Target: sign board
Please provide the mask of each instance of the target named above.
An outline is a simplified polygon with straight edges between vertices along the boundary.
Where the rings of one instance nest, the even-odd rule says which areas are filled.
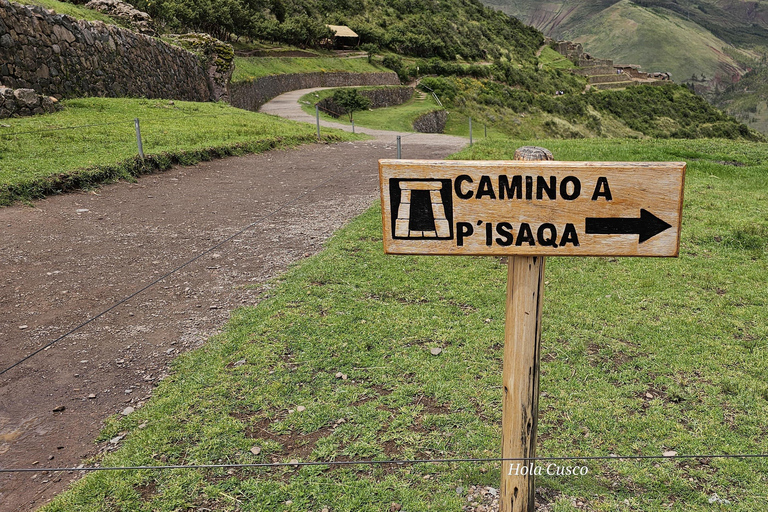
[[[678,255],[684,179],[686,164],[673,162],[465,161],[379,160],[385,253],[393,254],[588,256],[642,256],[673,257]]]

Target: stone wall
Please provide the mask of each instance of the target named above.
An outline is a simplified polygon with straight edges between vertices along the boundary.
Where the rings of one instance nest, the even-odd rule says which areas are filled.
[[[389,87],[377,89],[359,90],[358,93],[362,96],[369,98],[371,101],[371,109],[388,107],[402,104],[411,99],[414,92],[413,88],[405,86],[399,87]],[[321,111],[325,112],[334,117],[339,117],[347,113],[346,109],[335,103],[332,97],[328,97],[317,103]]]
[[[230,83],[230,102],[234,107],[255,111],[269,100],[281,94],[294,90],[318,87],[336,87],[374,85],[400,85],[396,72],[368,73],[332,72],[314,72],[312,73],[276,75],[272,75],[245,82]]]
[[[436,110],[422,115],[415,120],[414,119],[413,126],[414,130],[421,133],[443,133],[447,121],[448,115],[447,111],[443,110]]]
[[[91,96],[160,98],[197,101],[207,101],[212,98],[207,70],[197,55],[154,38],[100,22],[88,22],[53,13],[41,7],[30,7],[0,0],[0,84],[13,89],[34,89],[37,93],[58,98]]]

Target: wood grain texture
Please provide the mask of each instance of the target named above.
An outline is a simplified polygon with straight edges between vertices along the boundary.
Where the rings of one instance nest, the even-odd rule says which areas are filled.
[[[385,252],[392,254],[472,255],[619,256],[673,257],[678,255],[685,169],[686,164],[679,162],[573,162],[551,161],[449,161],[379,160]],[[423,235],[435,229],[421,229],[421,236],[395,235],[392,213],[397,217],[398,192],[392,193],[393,187],[425,187],[424,183],[439,183],[441,179],[445,184],[446,216],[451,228],[451,237]],[[647,219],[670,226],[644,240],[635,228],[648,225]]]
[[[545,258],[518,256],[508,258],[508,268],[505,337],[502,384],[503,394],[502,419],[502,459],[532,458],[536,456],[540,362],[541,321],[543,299]],[[519,468],[536,464],[535,461],[504,461],[502,465],[500,495],[500,512],[533,512],[535,501],[535,478],[533,473],[523,475]]]

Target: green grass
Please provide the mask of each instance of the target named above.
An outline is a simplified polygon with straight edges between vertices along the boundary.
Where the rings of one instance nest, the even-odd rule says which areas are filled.
[[[376,72],[386,72],[391,71],[375,61],[370,64],[366,58],[356,58],[352,59],[329,57],[320,57],[316,58],[306,57],[235,57],[235,70],[232,78],[233,82],[246,81],[270,75],[294,73],[327,72],[338,72],[336,71],[363,73]]]
[[[82,19],[88,21],[101,21],[105,23],[114,25],[118,24],[122,26],[123,24],[118,22],[114,19],[95,10],[85,8],[84,6],[55,0],[19,0],[18,3],[29,5],[38,5],[50,10],[54,10],[57,14],[65,14],[77,19]]]
[[[563,56],[559,53],[548,46],[543,48],[543,49],[538,59],[540,64],[544,67],[555,69],[572,69],[576,67],[571,61]]]
[[[0,129],[0,204],[7,204],[18,199],[28,199],[75,188],[88,187],[100,182],[130,178],[135,175],[168,168],[173,163],[190,164],[215,157],[263,151],[274,147],[289,146],[316,140],[315,128],[308,124],[291,122],[262,114],[236,109],[222,103],[201,103],[161,100],[88,98],[64,101],[64,110],[53,114],[4,120]],[[139,161],[134,118],[140,119],[145,162]],[[326,130],[324,136],[336,140],[348,140],[355,137],[337,130]]]
[[[373,109],[366,111],[355,112],[353,116],[356,126],[385,130],[408,132],[414,132],[413,123],[419,116],[432,111],[440,109],[429,94],[420,100],[417,92],[409,101],[397,106]],[[335,89],[330,89],[304,95],[299,101],[304,111],[310,114],[315,115],[315,104],[328,97],[333,96]],[[336,118],[321,112],[321,118],[325,120],[345,124],[351,124],[347,115]],[[375,87],[360,87],[359,90],[370,89]]]
[[[100,439],[126,434],[119,450],[98,460],[103,465],[137,465],[469,457],[499,456],[501,420],[501,366],[506,268],[498,258],[384,256],[379,211],[375,206],[335,235],[323,252],[295,266],[271,287],[259,306],[237,310],[224,330],[199,350],[180,356],[147,405],[127,417],[111,418]],[[550,258],[546,268],[538,454],[542,456],[657,455],[670,449],[682,454],[768,453],[768,339],[767,170],[765,145],[725,141],[536,140],[562,160],[686,160],[688,165],[680,258]],[[498,485],[500,466],[493,463],[215,470],[105,472],[90,474],[42,510],[46,512],[80,510],[170,511],[194,508],[253,511],[380,511],[395,501],[410,511],[458,511],[467,500],[455,491],[473,484]],[[762,510],[768,491],[768,460],[700,458],[656,461],[586,461],[590,473],[583,477],[540,477],[536,483],[557,493],[555,511],[572,511],[571,499],[582,499],[595,511],[712,511],[708,498],[714,493],[731,501],[730,511]],[[459,158],[510,158],[520,141],[497,141],[464,150]],[[444,349],[438,357],[429,354],[432,347]]]

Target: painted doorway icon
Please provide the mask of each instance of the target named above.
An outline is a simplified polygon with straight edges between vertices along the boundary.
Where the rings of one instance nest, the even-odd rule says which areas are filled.
[[[452,216],[452,179],[425,179],[419,180],[397,179],[390,179],[390,194],[392,218],[392,230],[394,239],[453,239]]]

